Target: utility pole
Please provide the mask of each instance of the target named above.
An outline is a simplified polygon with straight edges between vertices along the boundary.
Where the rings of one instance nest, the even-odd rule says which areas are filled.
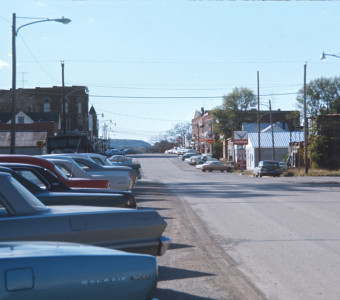
[[[258,104],[257,117],[257,121],[258,139],[258,161],[261,161],[261,135],[260,118],[261,120],[260,111],[260,100],[259,83],[259,71],[257,71],[257,86]]]
[[[10,154],[15,154],[16,126],[16,33],[17,35],[16,28],[16,15],[17,14],[13,13],[12,28],[12,94],[11,121],[11,137],[10,150]]]
[[[306,94],[306,80],[307,64],[305,64],[304,67],[304,152],[305,168],[305,172],[307,175],[308,171],[308,126],[307,113]]]
[[[62,75],[62,97],[63,109],[62,113],[63,117],[63,134],[66,134],[66,111],[65,107],[66,105],[65,101],[64,88],[64,63],[65,62],[61,61]]]
[[[269,100],[270,117],[271,128],[272,136],[272,159],[275,160],[275,153],[274,138],[274,132],[272,118],[271,100]]]

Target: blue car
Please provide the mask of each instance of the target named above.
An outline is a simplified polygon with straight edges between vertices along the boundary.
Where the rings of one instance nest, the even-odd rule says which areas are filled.
[[[107,156],[118,155],[123,155],[127,154],[125,152],[118,149],[109,149],[105,151],[105,155]]]
[[[157,265],[156,258],[150,255],[134,254],[121,251],[80,244],[56,242],[33,242],[0,242],[0,283],[2,287],[0,291],[0,299],[23,299],[27,300],[52,299],[98,299],[102,300],[111,299],[127,300],[134,299],[149,299],[151,293],[156,288],[157,280]]]

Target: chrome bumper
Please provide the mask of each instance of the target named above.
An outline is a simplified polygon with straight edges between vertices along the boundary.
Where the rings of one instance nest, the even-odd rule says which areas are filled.
[[[159,254],[157,255],[161,256],[164,255],[171,243],[172,242],[171,238],[170,238],[166,236],[162,236],[160,239],[160,243]]]

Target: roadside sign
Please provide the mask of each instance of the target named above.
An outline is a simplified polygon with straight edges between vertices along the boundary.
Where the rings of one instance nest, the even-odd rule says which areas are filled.
[[[237,145],[247,145],[248,143],[248,131],[234,131],[234,144]]]
[[[237,169],[240,170],[246,170],[246,150],[242,149],[239,149],[237,153]]]

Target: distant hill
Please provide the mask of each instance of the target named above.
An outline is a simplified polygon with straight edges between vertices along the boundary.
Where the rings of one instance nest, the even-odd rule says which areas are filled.
[[[110,139],[109,142],[109,147],[112,148],[120,149],[127,148],[132,148],[136,149],[141,148],[147,148],[151,147],[151,144],[141,140],[137,140],[121,139]]]

